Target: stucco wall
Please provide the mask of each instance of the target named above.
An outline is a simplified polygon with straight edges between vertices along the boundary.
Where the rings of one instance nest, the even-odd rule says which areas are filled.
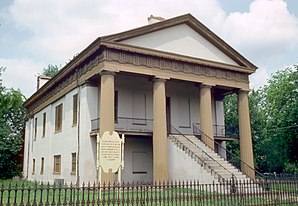
[[[98,87],[84,86],[81,91],[81,99],[80,106],[81,104],[80,119],[80,143],[79,166],[79,175],[80,183],[85,182],[93,182],[97,180],[96,165],[96,137],[90,137],[91,127],[91,119],[95,119],[100,115],[98,110],[99,106],[98,100],[99,96]]]
[[[174,181],[185,180],[198,181],[201,183],[209,183],[215,181],[215,183],[218,181],[199,164],[198,164],[189,156],[183,151],[176,146],[171,140],[168,140],[169,164],[169,179]]]
[[[78,143],[77,139],[78,135],[78,125],[72,125],[73,99],[73,95],[78,94],[78,89],[75,89],[52,104],[48,106],[36,114],[26,123],[25,144],[24,175],[28,174],[28,180],[37,180],[52,183],[56,179],[63,179],[68,182],[76,182],[76,175],[71,174],[71,153],[77,152],[78,147]],[[55,107],[62,103],[63,104],[62,121],[62,132],[55,132]],[[54,155],[61,155],[61,174],[53,174],[54,160]],[[42,138],[43,120],[43,113],[46,113],[46,127],[45,136]],[[36,140],[33,140],[34,136],[34,123],[37,116],[37,129]],[[41,168],[41,158],[44,157],[44,173],[40,174]],[[35,173],[32,175],[33,163],[33,159],[35,159]],[[29,169],[27,172],[27,161],[29,157]],[[28,143],[30,148],[28,154]]]
[[[137,37],[125,40],[120,43],[122,43],[154,49],[174,53],[205,59],[234,65],[238,64],[232,60],[195,31],[185,24],[177,25],[178,26],[168,28]]]
[[[91,127],[91,120],[99,117],[99,101],[100,89],[96,86],[87,86],[85,85],[70,92],[62,98],[53,103],[34,115],[35,116],[26,123],[24,171],[25,178],[28,173],[28,179],[33,180],[49,181],[52,182],[56,179],[63,179],[68,182],[75,182],[78,178],[80,182],[92,182],[97,180],[96,163],[96,137],[90,137]],[[118,116],[121,117],[131,118],[135,117],[140,118],[152,119],[152,93],[153,83],[148,78],[116,74],[115,79],[115,88],[118,92]],[[193,134],[193,123],[198,123],[200,118],[199,111],[199,89],[191,83],[171,81],[166,81],[166,94],[170,99],[171,124],[182,133],[189,134]],[[222,101],[214,101],[212,98],[213,124],[222,124],[224,119]],[[80,113],[79,124],[72,126],[72,101],[73,95],[79,93],[80,95]],[[63,102],[63,116],[62,131],[57,133],[54,132],[55,120],[55,107]],[[178,172],[172,175],[179,177],[179,171],[173,163],[178,159],[179,163],[179,152],[169,144],[170,159],[172,168],[176,168]],[[71,153],[76,152],[79,159],[79,169],[76,175],[71,175]],[[54,159],[54,155],[61,155],[61,174],[53,174]],[[42,116],[45,111],[47,115],[46,135],[42,139]],[[127,145],[126,153],[130,153],[138,147],[139,143],[135,142]],[[34,128],[34,118],[38,117],[37,139],[33,142]],[[123,178],[127,180],[141,180],[137,175],[129,175],[125,171]],[[44,157],[44,174],[40,174],[41,157]],[[32,159],[35,159],[35,175],[32,174]],[[152,176],[148,171],[148,176],[143,180],[148,181],[152,181]],[[152,131],[152,123],[144,125],[138,125],[138,127],[149,127]],[[129,167],[131,160],[126,158],[126,167]],[[29,171],[27,172],[27,162],[29,156]],[[189,163],[190,169],[194,164]],[[119,121],[118,126],[124,123]],[[139,108],[143,108],[147,111],[143,111]],[[128,120],[128,124],[132,124],[132,122]],[[188,108],[183,108],[186,104]],[[134,108],[140,106],[137,110]],[[192,175],[188,177],[196,177]]]

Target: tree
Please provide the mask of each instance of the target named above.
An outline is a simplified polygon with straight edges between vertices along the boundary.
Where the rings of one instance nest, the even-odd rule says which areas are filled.
[[[252,90],[249,94],[249,101],[250,115],[252,134],[252,139],[254,147],[254,156],[256,165],[255,165],[258,170],[261,163],[259,158],[255,158],[260,156],[258,148],[259,148],[258,142],[259,142],[260,135],[259,131],[261,131],[264,125],[264,117],[262,112],[262,108],[261,101],[262,97],[261,94],[262,94],[261,90]],[[238,127],[239,129],[238,116],[237,99],[237,95],[233,94],[225,97],[224,101],[225,117],[225,125],[235,127],[237,135],[239,136]],[[239,164],[240,154],[240,149],[239,140],[232,141],[227,141],[227,149],[233,153],[237,158],[233,157],[231,160],[233,164]]]
[[[280,71],[273,74],[267,85],[257,90],[252,90],[249,94],[249,101],[251,124],[254,151],[255,163],[256,169],[262,172],[297,172],[298,159],[298,155],[295,150],[298,146],[298,71],[297,73],[298,66],[294,64],[294,66]],[[230,95],[224,99],[225,111],[225,124],[238,127],[237,103],[237,99],[236,95]],[[229,143],[228,141],[227,148],[239,156],[239,143],[234,141]]]
[[[20,135],[21,134],[17,134],[13,133],[3,120],[0,120],[0,179],[5,179],[10,178],[14,176],[19,175],[21,170],[20,166],[16,160],[16,155],[21,151],[22,143],[22,139]]]
[[[0,86],[0,179],[6,178],[10,178],[16,175],[19,175],[21,170],[20,165],[16,162],[16,157],[22,149],[22,137],[24,129],[25,117],[25,110],[22,105],[25,99],[24,95],[18,90],[10,89]]]
[[[277,166],[271,169],[280,172],[298,172],[298,156],[297,152],[298,144],[298,64],[277,72],[273,74],[267,85],[263,87],[264,93],[264,99],[265,113],[267,121],[266,126],[266,134],[271,143],[271,147],[270,154],[272,158],[272,164]]]
[[[59,72],[60,68],[56,65],[49,64],[48,67],[43,69],[42,75],[49,77],[53,77]]]

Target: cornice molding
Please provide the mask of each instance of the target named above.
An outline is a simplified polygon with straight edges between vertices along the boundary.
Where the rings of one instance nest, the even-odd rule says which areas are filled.
[[[152,56],[126,51],[120,51],[115,49],[107,48],[105,54],[106,52],[105,60],[110,61],[117,62],[123,64],[131,64],[137,66],[144,66],[150,68],[157,68],[166,72],[166,70],[188,73],[200,76],[203,75],[203,76],[219,78],[224,79],[241,82],[249,83],[248,74],[243,72],[236,71],[232,71],[221,68],[216,68],[209,66],[205,65],[201,65],[189,62],[184,62],[179,60],[162,58],[157,56]]]
[[[225,68],[218,68],[193,62],[183,61],[180,59],[175,59],[151,54],[151,55],[130,51],[112,48],[106,45],[102,45],[102,48],[94,53],[83,62],[71,70],[57,81],[52,82],[49,87],[38,92],[38,95],[33,96],[26,102],[25,106],[28,110],[29,113],[37,108],[40,108],[46,101],[50,103],[52,101],[48,101],[50,98],[57,99],[57,94],[61,95],[61,97],[66,94],[62,90],[70,85],[75,85],[79,86],[78,80],[86,73],[92,70],[96,70],[98,66],[101,62],[116,62],[120,64],[124,64],[136,66],[141,66],[149,69],[156,68],[167,75],[169,71],[179,72],[199,76],[197,77],[203,76],[239,82],[249,83],[248,78],[249,73],[239,71],[229,70]]]
[[[54,82],[54,84],[46,90],[42,92],[39,93],[39,95],[34,97],[34,95],[32,96],[33,98],[28,99],[26,103],[24,105],[28,110],[30,112],[42,104],[47,100],[51,98],[65,88],[70,85],[74,83],[79,80],[79,78],[89,71],[90,71],[97,66],[103,61],[104,57],[104,51],[100,54],[94,55],[94,58],[88,61],[86,64],[82,65],[71,71],[66,75],[59,81]],[[77,82],[77,86],[79,86],[79,83]],[[85,82],[81,83],[85,85]]]

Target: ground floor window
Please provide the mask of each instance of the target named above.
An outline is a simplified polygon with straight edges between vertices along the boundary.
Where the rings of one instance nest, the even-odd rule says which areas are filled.
[[[54,171],[52,172],[57,173],[61,173],[61,155],[54,155]]]
[[[33,159],[32,172],[32,174],[35,174],[35,159]]]
[[[41,160],[41,167],[40,174],[43,174],[44,172],[44,157],[42,157]]]
[[[76,174],[76,153],[72,153],[71,169],[71,174]]]

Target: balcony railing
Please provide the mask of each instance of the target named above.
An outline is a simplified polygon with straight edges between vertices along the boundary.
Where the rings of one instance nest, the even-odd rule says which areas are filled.
[[[118,117],[114,124],[116,132],[117,131],[133,132],[148,133],[152,133],[153,129],[153,120],[151,119],[136,118],[122,117]],[[91,120],[91,129],[93,132],[99,130],[100,118],[95,119]]]
[[[148,133],[152,133],[153,131],[153,119],[134,118],[126,117],[118,117],[114,124],[116,132],[117,131],[127,132]],[[214,136],[218,138],[229,138],[238,139],[238,132],[237,128],[233,127],[226,126],[220,125],[213,125]],[[91,120],[91,131],[94,132],[99,130],[100,121],[100,117],[95,119]],[[193,123],[193,135],[201,135],[201,127],[199,123]],[[176,132],[171,129],[168,128],[168,133],[175,134]],[[186,132],[180,131],[179,132],[184,134]],[[191,132],[186,134],[191,136]]]
[[[213,132],[215,137],[222,138],[226,138],[239,139],[238,130],[236,127],[221,125],[213,125]],[[200,123],[193,123],[193,131],[194,135],[201,135],[201,127]]]

